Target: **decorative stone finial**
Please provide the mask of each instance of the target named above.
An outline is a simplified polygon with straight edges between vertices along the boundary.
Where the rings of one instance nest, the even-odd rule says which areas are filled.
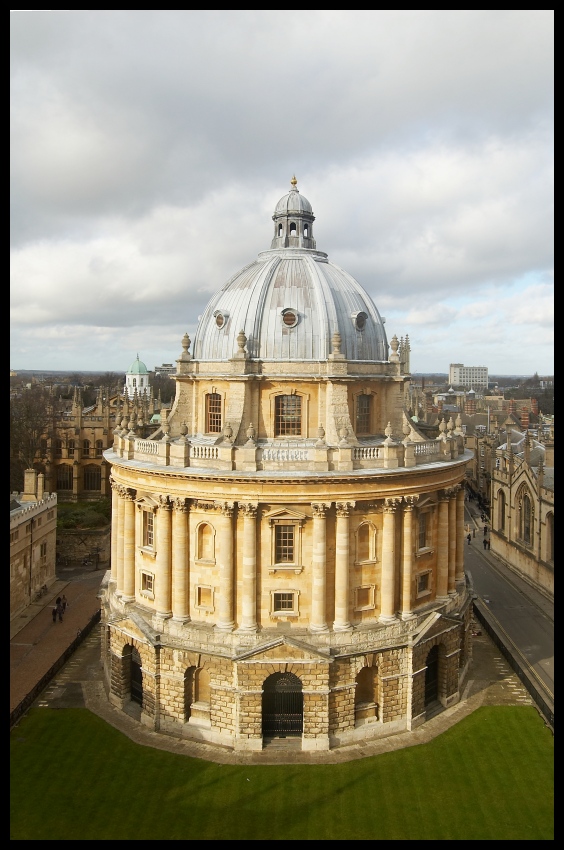
[[[402,427],[402,431],[404,435],[404,441],[402,442],[406,443],[409,442],[409,437],[411,433],[412,429],[410,425],[407,420],[404,420],[403,423]]]
[[[183,337],[181,342],[182,346],[182,352],[179,358],[182,361],[188,361],[192,358],[188,350],[191,344],[191,341],[189,336],[186,332]]]
[[[386,440],[384,442],[385,445],[394,445],[393,434],[393,429],[391,423],[392,422],[388,422],[384,432],[386,436]]]
[[[296,188],[297,186],[297,180],[294,174],[290,182],[293,188]]]
[[[248,444],[254,444],[255,442],[255,430],[254,426],[251,422],[247,429],[246,433],[248,438]]]
[[[390,362],[394,362],[396,363],[400,361],[400,358],[398,353],[399,343],[396,335],[394,335],[390,343],[390,347],[392,348],[392,353],[389,358]]]
[[[318,439],[316,442],[316,446],[321,446],[325,445],[325,430],[321,424],[320,424],[318,428]]]
[[[340,445],[348,445],[348,429],[344,426],[339,429],[340,443]]]
[[[232,439],[233,431],[231,426],[227,423],[224,428],[223,431],[223,441],[230,444],[233,442]]]
[[[245,348],[247,341],[247,337],[242,329],[241,329],[237,337],[237,342],[240,353],[245,353]]]

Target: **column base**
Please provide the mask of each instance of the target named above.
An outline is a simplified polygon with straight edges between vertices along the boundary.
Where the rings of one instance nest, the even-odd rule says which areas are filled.
[[[333,622],[333,631],[338,632],[353,631],[353,626],[349,623],[341,623]]]
[[[450,601],[450,596],[448,595],[444,595],[442,596],[437,596],[436,598],[436,602],[441,603],[445,603]]]
[[[127,596],[123,594],[122,596],[121,594],[121,601],[124,603],[130,603],[135,602],[135,596]]]
[[[172,622],[174,622],[183,625],[188,623],[192,620],[191,619],[189,615],[183,616],[177,616],[173,615],[172,618]]]
[[[312,633],[325,633],[329,631],[327,624],[320,625],[316,625],[310,624],[309,631]]]
[[[383,624],[392,624],[397,622],[398,618],[394,615],[380,615],[380,616],[377,621]]]
[[[402,621],[407,621],[411,620],[416,619],[416,615],[412,612],[402,612],[401,617]]]
[[[254,634],[258,632],[258,627],[255,623],[255,625],[251,625],[247,626],[246,625],[242,625],[234,631],[237,634]]]
[[[235,622],[229,623],[219,623],[215,624],[214,628],[216,631],[227,632],[232,632],[234,628]]]

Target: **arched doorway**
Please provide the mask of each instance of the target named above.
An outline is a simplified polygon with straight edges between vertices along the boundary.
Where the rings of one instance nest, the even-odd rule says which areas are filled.
[[[438,697],[439,669],[439,648],[436,644],[430,651],[427,657],[426,663],[425,680],[425,706],[437,701]]]
[[[263,682],[262,711],[262,731],[264,737],[284,737],[301,735],[303,731],[303,699],[302,684],[299,678],[292,673],[274,673]]]

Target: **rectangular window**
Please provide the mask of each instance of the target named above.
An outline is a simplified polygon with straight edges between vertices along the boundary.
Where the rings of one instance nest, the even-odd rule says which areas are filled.
[[[17,541],[19,536],[19,530],[16,530],[10,534],[10,541],[11,543]]]
[[[206,396],[206,433],[221,433],[222,425],[221,395],[217,393],[211,393]]]
[[[416,578],[416,589],[417,597],[425,596],[431,593],[431,573],[430,571],[420,574]]]
[[[49,520],[53,519],[54,515],[54,511],[52,510],[48,512],[47,516],[47,520]]]
[[[275,400],[275,436],[300,436],[302,431],[301,424],[301,397],[294,395],[285,395],[283,396],[277,396]]]
[[[419,514],[418,541],[418,548],[422,549],[427,547],[427,519],[428,515],[425,513]]]
[[[146,595],[150,596],[154,596],[154,575],[150,573],[145,572],[141,572],[141,592]]]
[[[275,563],[294,563],[295,551],[295,527],[292,525],[277,525],[275,528]]]
[[[143,513],[143,533],[142,537],[143,543],[142,542],[143,547],[152,549],[154,546],[154,514],[150,511],[145,510]]]
[[[45,542],[40,545],[40,555],[41,557],[45,557],[47,554],[47,543]]]
[[[203,608],[211,610],[213,607],[213,592],[211,587],[205,586],[197,586],[197,606]]]
[[[292,592],[273,592],[273,613],[280,613],[295,612],[295,594]]]
[[[357,434],[366,434],[370,433],[370,420],[371,396],[363,394],[357,397],[356,412],[356,430]]]

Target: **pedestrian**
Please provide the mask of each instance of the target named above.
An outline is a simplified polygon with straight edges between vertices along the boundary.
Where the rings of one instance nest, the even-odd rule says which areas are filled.
[[[56,611],[58,616],[59,622],[63,622],[63,619],[64,609],[61,601],[57,605]]]
[[[470,533],[468,533],[467,537],[468,545],[472,544],[471,543],[471,540],[472,538]]]
[[[66,598],[66,595],[63,594],[61,601],[61,602],[63,609],[63,613],[65,612],[68,605],[68,602]]]
[[[55,623],[57,619],[57,605],[55,604],[52,609],[52,615],[53,623]]]
[[[487,547],[487,540],[485,537],[483,540],[483,545],[484,551]]]
[[[488,531],[488,526],[486,525],[484,525],[483,532],[484,536],[486,536]]]

